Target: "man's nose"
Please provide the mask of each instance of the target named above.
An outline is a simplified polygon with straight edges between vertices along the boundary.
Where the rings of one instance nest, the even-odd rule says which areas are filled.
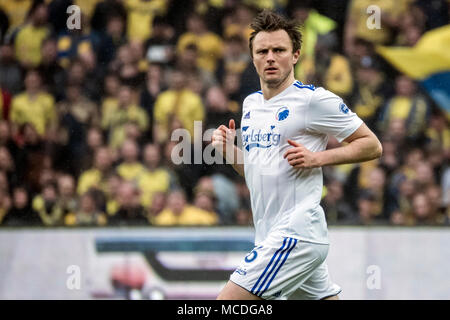
[[[272,50],[269,50],[266,59],[267,57],[267,62],[274,62],[275,58],[274,60],[274,54]]]

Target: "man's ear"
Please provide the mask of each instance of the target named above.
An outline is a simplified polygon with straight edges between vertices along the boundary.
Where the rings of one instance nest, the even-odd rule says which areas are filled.
[[[300,54],[300,50],[298,50],[294,52],[293,57],[293,64],[295,65],[298,61]]]

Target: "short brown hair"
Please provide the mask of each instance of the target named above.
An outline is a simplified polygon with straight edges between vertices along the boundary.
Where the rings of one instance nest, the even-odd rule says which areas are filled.
[[[258,14],[254,19],[250,26],[253,30],[250,36],[249,41],[249,47],[251,56],[253,56],[252,52],[253,46],[253,41],[255,37],[259,32],[263,31],[267,32],[271,32],[279,30],[285,30],[288,34],[292,42],[293,48],[293,52],[295,52],[301,48],[302,39],[302,35],[300,31],[300,23],[295,20],[290,20],[283,16],[272,11],[265,9]]]

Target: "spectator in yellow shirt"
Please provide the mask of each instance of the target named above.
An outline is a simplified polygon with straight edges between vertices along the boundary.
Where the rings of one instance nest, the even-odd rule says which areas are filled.
[[[218,216],[215,214],[201,209],[188,204],[184,193],[180,190],[174,190],[168,195],[167,204],[165,209],[153,219],[153,224],[161,226],[190,225],[214,225],[218,223]]]
[[[388,129],[393,121],[401,121],[404,123],[407,137],[411,142],[418,141],[423,138],[430,114],[430,107],[428,101],[418,92],[417,85],[412,79],[404,75],[399,75],[395,81],[395,95],[388,100],[380,112],[380,115],[378,123],[378,129],[382,132],[389,132]]]
[[[127,19],[128,23],[127,28],[127,33],[129,40],[135,40],[144,41],[152,35],[152,24],[153,20],[156,15],[164,15],[167,9],[167,5],[168,1],[162,0],[125,0],[124,4],[127,11]]]
[[[25,91],[13,97],[11,105],[10,118],[13,124],[13,135],[17,134],[20,126],[26,123],[32,124],[40,136],[43,137],[48,133],[50,128],[55,126],[56,117],[54,105],[54,97],[42,90],[42,78],[38,71],[32,69],[27,72],[25,78]]]
[[[67,226],[103,226],[107,224],[107,217],[105,213],[100,209],[100,205],[99,201],[103,199],[104,196],[100,190],[95,189],[91,189],[83,194],[82,195],[80,201],[80,208],[76,212],[72,212],[66,215],[64,219],[64,224]]]
[[[112,166],[113,160],[110,149],[106,147],[100,147],[95,154],[95,159],[94,166],[90,169],[83,172],[78,180],[77,193],[81,195],[92,189],[100,190],[106,198],[105,201],[106,211],[109,216],[113,215],[117,212],[119,205],[116,198],[119,187],[123,181],[121,177],[116,173]]]
[[[107,74],[104,78],[103,83],[103,91],[101,103],[101,125],[103,129],[106,129],[109,124],[109,120],[118,108],[119,103],[118,98],[118,94],[120,86],[120,79],[116,73],[111,72]]]
[[[42,192],[34,197],[32,201],[32,209],[36,211],[41,219],[44,225],[49,226],[53,226],[60,225],[63,221],[63,208],[59,205],[58,200],[58,194],[56,185],[50,182],[42,187]]]
[[[58,206],[61,208],[63,217],[64,220],[67,214],[74,213],[78,210],[79,206],[79,200],[78,196],[76,192],[76,186],[74,177],[69,174],[61,174],[57,179]]]
[[[161,151],[159,145],[155,144],[146,144],[143,150],[143,161],[146,169],[144,174],[140,175],[138,180],[138,184],[141,191],[141,203],[146,209],[150,207],[152,203],[154,194],[159,192],[166,193],[169,189],[171,185],[171,177],[169,171],[161,165]]]
[[[141,132],[145,132],[148,128],[149,124],[148,121],[148,117],[145,110],[135,103],[136,98],[133,90],[130,85],[122,84],[120,87],[118,95],[118,104],[117,109],[112,108],[108,110],[110,112],[102,115],[102,129],[109,131],[109,145],[114,149],[120,148],[120,147],[126,138],[126,126],[128,122],[135,122]]]
[[[137,143],[131,139],[127,139],[123,144],[121,148],[121,156],[122,162],[117,166],[116,171],[120,176],[120,177],[126,181],[137,183],[142,176],[146,173],[146,169],[140,161],[139,163],[139,149]]]
[[[188,31],[181,35],[177,44],[177,53],[182,52],[188,45],[193,43],[197,45],[198,49],[198,53],[197,66],[203,70],[211,73],[215,73],[217,62],[223,55],[223,43],[220,37],[212,32],[208,31],[203,17],[197,14],[191,14],[187,20],[187,27]]]
[[[170,89],[159,94],[156,100],[154,110],[154,117],[155,123],[153,135],[155,142],[162,143],[170,139],[172,131],[179,128],[183,128],[189,131],[193,143],[194,134],[194,121],[204,121],[204,108],[201,97],[197,94],[188,89],[184,74],[178,70],[173,70],[170,75]]]
[[[46,5],[42,3],[31,9],[30,22],[23,26],[18,32],[15,39],[15,50],[17,59],[23,67],[35,67],[39,65],[41,61],[41,47],[44,40],[50,33],[50,29],[47,25],[48,19],[48,10]]]
[[[108,177],[113,171],[112,164],[112,157],[110,151],[108,147],[100,147],[95,154],[93,167],[83,172],[80,176],[78,182],[77,189],[77,193],[81,195],[88,191],[90,188],[94,188],[99,189],[106,193],[107,193],[108,189],[107,181]]]
[[[203,210],[210,213],[211,216],[219,216],[216,211],[217,203],[217,199],[214,194],[213,192],[201,191],[197,192],[196,192],[193,200],[193,204],[195,207]]]

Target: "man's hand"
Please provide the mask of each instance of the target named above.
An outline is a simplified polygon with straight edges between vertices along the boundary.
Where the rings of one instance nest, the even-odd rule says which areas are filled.
[[[316,152],[311,152],[302,145],[289,139],[288,142],[294,148],[290,148],[283,156],[288,160],[289,164],[296,168],[312,168],[335,165],[368,161],[381,157],[382,153],[382,146],[375,134],[363,123],[357,130],[344,140],[347,144],[334,148]]]
[[[289,164],[295,168],[300,169],[315,168],[320,166],[316,152],[312,152],[307,149],[301,144],[289,139],[286,141],[293,147],[286,151],[283,157],[288,160]]]
[[[242,176],[244,176],[244,157],[242,152],[239,148],[234,145],[234,141],[236,136],[235,122],[232,118],[229,122],[229,127],[222,125],[214,131],[212,137],[211,141],[213,146],[217,152],[221,153],[223,157],[227,160],[227,163],[232,165],[236,172]]]
[[[234,118],[229,121],[229,129],[224,125],[219,126],[213,133],[212,138],[212,144],[215,149],[225,156],[228,151],[232,151],[234,146],[234,141],[236,136],[235,123]]]

